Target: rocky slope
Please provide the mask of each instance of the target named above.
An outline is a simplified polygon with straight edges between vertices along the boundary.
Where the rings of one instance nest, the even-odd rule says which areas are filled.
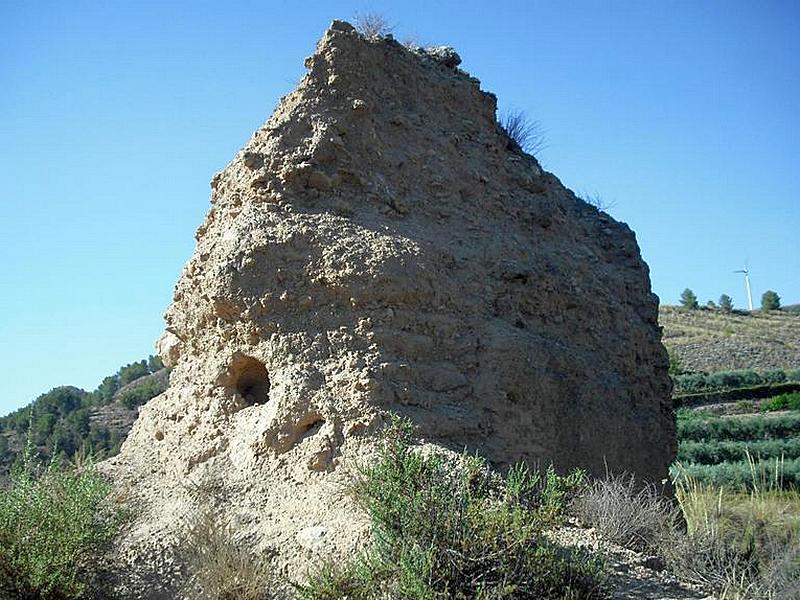
[[[143,581],[143,595],[169,597],[170,547],[195,512],[209,505],[225,514],[252,548],[277,548],[277,562],[286,573],[301,573],[311,564],[354,551],[366,534],[342,489],[353,466],[371,456],[387,410],[409,415],[427,441],[451,449],[477,451],[500,467],[519,460],[603,473],[607,465],[656,481],[665,477],[676,448],[666,363],[647,270],[630,229],[583,202],[516,145],[496,123],[496,98],[456,66],[461,60],[451,48],[411,50],[390,39],[365,39],[344,22],[334,22],[306,62],[308,74],[231,163],[212,179],[212,207],[197,233],[197,246],[178,283],[158,348],[165,365],[174,367],[168,391],[145,405],[119,456],[105,465],[140,516],[121,546],[133,564],[160,560],[162,592]]]

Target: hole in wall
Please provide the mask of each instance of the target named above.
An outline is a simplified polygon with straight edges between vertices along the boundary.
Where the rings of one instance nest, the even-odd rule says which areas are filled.
[[[263,363],[252,357],[242,357],[238,359],[236,367],[235,386],[237,392],[248,405],[267,403],[269,396],[270,382],[267,370]]]
[[[318,433],[324,424],[325,422],[324,418],[316,412],[310,412],[303,416],[297,423],[294,430],[300,439],[304,439],[312,436]]]

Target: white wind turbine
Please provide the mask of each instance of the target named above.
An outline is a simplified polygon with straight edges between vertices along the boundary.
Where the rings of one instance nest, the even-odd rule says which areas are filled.
[[[746,264],[744,269],[740,270],[734,271],[734,273],[742,273],[744,274],[749,310],[753,312],[753,305],[751,289],[750,281],[749,276],[749,270]]]

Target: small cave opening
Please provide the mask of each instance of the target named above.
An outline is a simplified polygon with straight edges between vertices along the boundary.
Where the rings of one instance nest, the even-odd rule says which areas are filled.
[[[256,359],[251,357],[242,357],[236,370],[235,385],[237,392],[248,405],[267,403],[270,386],[269,376],[265,365]]]

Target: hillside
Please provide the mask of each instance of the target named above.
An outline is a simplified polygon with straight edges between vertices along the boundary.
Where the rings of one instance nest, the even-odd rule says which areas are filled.
[[[659,322],[663,328],[663,342],[667,349],[676,354],[683,369],[687,371],[702,371],[709,372],[742,369],[764,370],[773,369],[800,369],[800,314],[786,311],[755,312],[749,313],[742,311],[727,312],[717,309],[686,310],[675,306],[661,306],[659,312]]]
[[[20,456],[28,439],[41,459],[47,460],[56,455],[70,459],[78,450],[89,451],[99,458],[116,454],[137,416],[139,406],[166,389],[168,382],[168,372],[156,356],[121,367],[115,374],[104,378],[96,390],[89,392],[73,386],[60,386],[40,395],[31,404],[0,418],[0,481]]]

